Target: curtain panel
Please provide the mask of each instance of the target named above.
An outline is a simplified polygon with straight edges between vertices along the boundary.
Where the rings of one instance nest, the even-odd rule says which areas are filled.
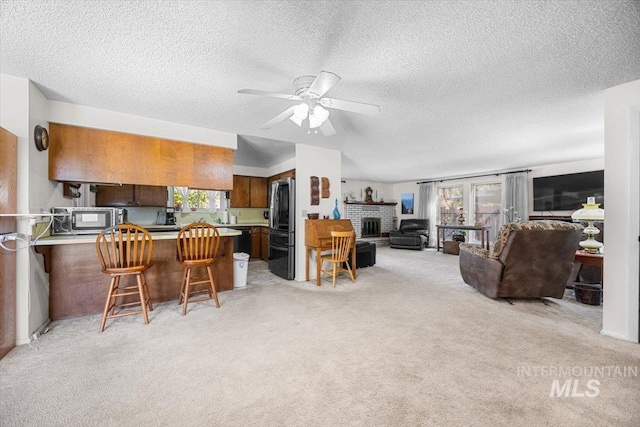
[[[524,221],[528,220],[528,176],[527,172],[520,172],[516,173],[504,174],[502,177],[502,223],[513,222],[520,220]]]
[[[437,204],[436,183],[433,182],[420,184],[419,191],[419,196],[418,217],[422,219],[429,219],[429,239],[428,246],[432,246],[431,241],[435,238],[437,238],[436,233],[436,226]]]

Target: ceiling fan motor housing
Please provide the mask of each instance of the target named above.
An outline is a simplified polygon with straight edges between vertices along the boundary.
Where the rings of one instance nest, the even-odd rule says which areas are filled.
[[[316,78],[316,76],[300,76],[293,81],[295,92],[296,95],[302,97],[309,96],[307,93],[308,89]]]

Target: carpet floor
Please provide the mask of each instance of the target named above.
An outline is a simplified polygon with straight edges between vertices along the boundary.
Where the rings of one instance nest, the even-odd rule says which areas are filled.
[[[376,266],[359,269],[356,284],[342,274],[334,290],[328,277],[319,288],[310,282],[285,281],[271,274],[263,261],[250,262],[248,288],[221,293],[219,310],[209,301],[191,305],[185,317],[176,302],[157,304],[150,314],[150,324],[144,326],[141,315],[109,320],[103,334],[98,333],[100,315],[52,322],[49,332],[29,345],[17,347],[0,361],[0,423],[4,426],[180,425],[253,426],[390,426],[442,425],[449,426],[637,426],[640,418],[639,345],[600,335],[602,308],[577,303],[569,291],[564,299],[515,301],[514,305],[485,297],[461,281],[457,257],[434,252],[402,250],[379,247]]]

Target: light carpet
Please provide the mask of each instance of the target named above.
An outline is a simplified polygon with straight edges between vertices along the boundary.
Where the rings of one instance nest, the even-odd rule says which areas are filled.
[[[265,262],[250,262],[248,289],[220,293],[221,308],[216,309],[210,301],[191,305],[185,317],[176,302],[157,304],[146,326],[139,315],[108,321],[105,332],[98,334],[100,315],[51,323],[50,332],[31,344],[15,348],[0,363],[0,413],[2,426],[180,425],[251,426],[413,426],[418,425],[529,426],[636,426],[640,415],[640,384],[637,376],[554,375],[523,375],[523,369],[585,368],[595,366],[639,367],[640,346],[600,335],[602,308],[579,304],[570,296],[544,304],[538,300],[515,301],[515,305],[483,296],[460,280],[458,257],[434,252],[402,250],[381,247],[374,267],[359,269],[356,284],[342,274],[334,290],[327,278],[319,288],[312,282],[285,281],[269,273]],[[576,394],[585,393],[589,379],[599,380],[596,397],[550,397],[553,380],[578,382]]]

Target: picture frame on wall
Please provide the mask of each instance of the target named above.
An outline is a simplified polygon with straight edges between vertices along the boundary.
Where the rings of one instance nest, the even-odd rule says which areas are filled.
[[[414,194],[412,193],[402,193],[401,196],[401,214],[413,214],[414,212]]]

